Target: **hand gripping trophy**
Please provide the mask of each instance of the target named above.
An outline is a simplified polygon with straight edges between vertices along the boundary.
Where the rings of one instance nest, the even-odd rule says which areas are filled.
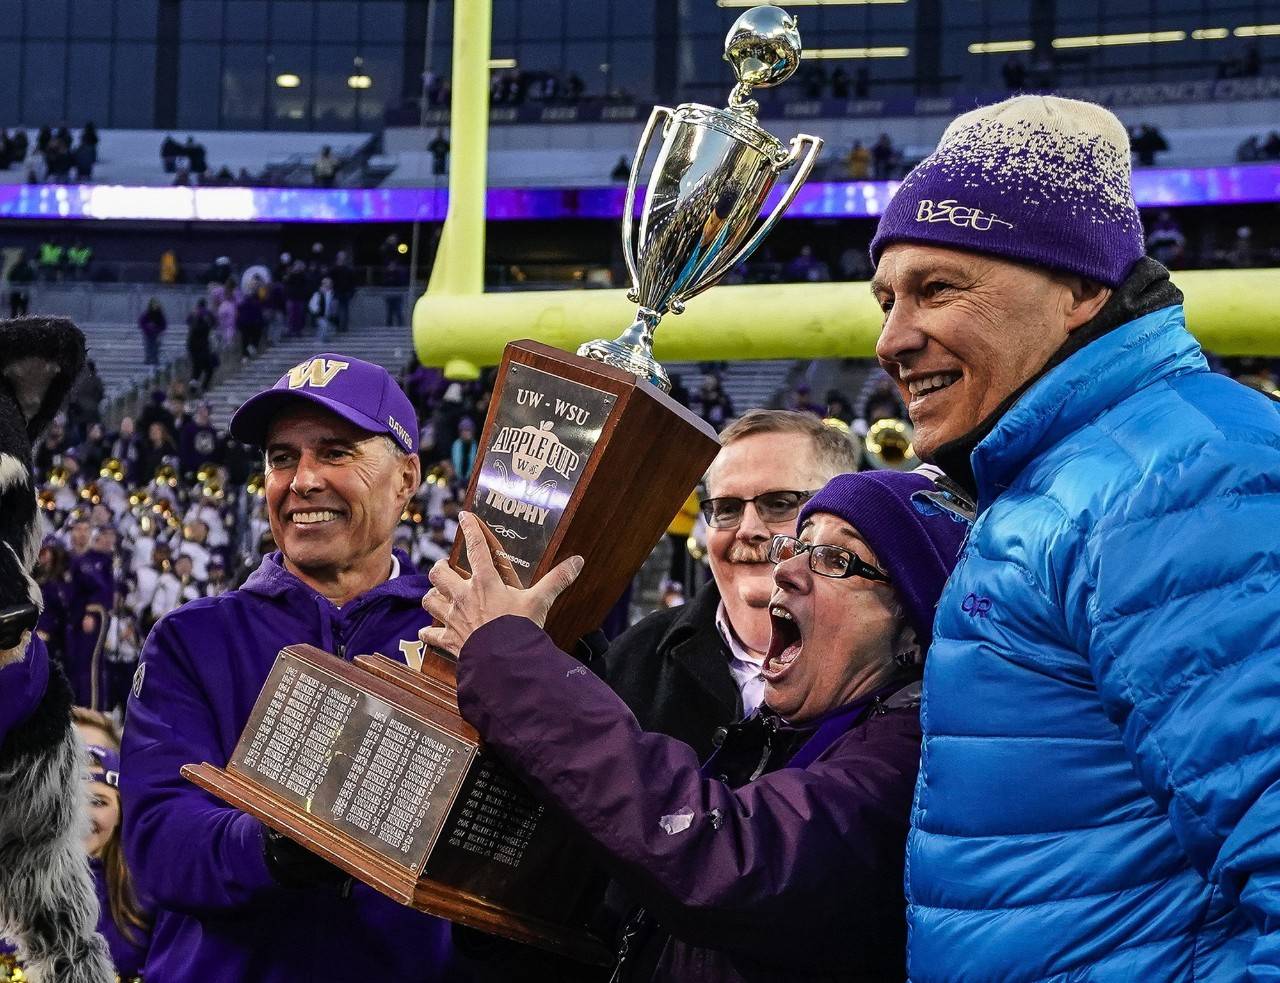
[[[731,63],[738,81],[724,110],[690,102],[675,109],[655,106],[638,146],[627,190],[622,225],[623,252],[632,282],[627,298],[640,305],[635,322],[615,341],[595,340],[580,347],[578,354],[626,370],[666,391],[671,387],[665,372],[652,356],[653,332],[667,311],[680,314],[687,300],[707,289],[757,248],[788,207],[812,170],[823,140],[804,134],[792,138],[789,148],[757,124],[758,103],[750,97],[751,89],[775,86],[790,77],[800,64],[801,44],[795,18],[775,6],[757,6],[739,16],[726,37],[724,58]],[[658,124],[665,117],[663,143],[646,191],[637,244],[633,235],[634,202],[644,160]],[[780,173],[800,163],[791,183],[769,215],[753,230],[762,207]]]

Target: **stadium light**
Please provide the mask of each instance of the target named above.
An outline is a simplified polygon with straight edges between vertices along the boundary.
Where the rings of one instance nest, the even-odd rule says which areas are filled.
[[[787,0],[786,7],[810,7],[864,5],[896,5],[905,4],[909,0]],[[773,0],[717,0],[717,6],[724,8],[744,8],[760,6]]]
[[[1230,32],[1225,28],[1204,28],[1194,30],[1190,33],[1193,40],[1209,40],[1224,39],[1228,37]]]
[[[513,58],[491,58],[488,63],[488,67],[492,70],[507,70],[517,68],[517,59]]]
[[[1273,36],[1280,35],[1280,24],[1270,24],[1268,25],[1257,25],[1237,27],[1233,32],[1236,37],[1252,37]]]
[[[1031,40],[1010,40],[1006,41],[975,42],[968,45],[968,53],[973,54],[990,54],[1029,51],[1035,49],[1035,42]]]
[[[1187,36],[1185,31],[1173,30],[1171,31],[1144,32],[1121,34],[1063,37],[1053,39],[1052,46],[1057,49],[1169,42],[1184,41]]]
[[[373,81],[369,75],[361,73],[351,75],[347,78],[346,82],[349,88],[360,90],[368,89],[372,87]]]
[[[276,85],[281,88],[298,88],[301,84],[301,80],[299,76],[293,73],[283,73],[276,76],[275,81]]]
[[[911,50],[907,47],[885,46],[878,47],[835,48],[823,49],[807,49],[802,52],[802,59],[809,60],[837,60],[906,57]]]

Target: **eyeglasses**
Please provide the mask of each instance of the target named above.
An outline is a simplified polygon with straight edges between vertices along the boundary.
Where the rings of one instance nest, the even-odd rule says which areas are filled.
[[[767,523],[773,523],[791,520],[796,517],[802,504],[814,495],[815,491],[772,490],[764,492],[752,498],[726,497],[711,498],[700,501],[700,509],[708,525],[713,528],[735,528],[741,523],[747,503],[754,503],[761,520]]]
[[[886,584],[892,583],[887,574],[863,561],[849,550],[837,546],[808,544],[789,536],[778,535],[772,538],[767,559],[775,565],[804,553],[808,553],[808,567],[814,573],[828,578],[839,579],[857,576],[869,580]]]

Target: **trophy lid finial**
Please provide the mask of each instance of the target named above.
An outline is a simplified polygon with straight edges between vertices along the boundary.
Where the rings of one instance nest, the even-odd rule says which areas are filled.
[[[780,8],[763,4],[745,11],[735,22],[726,36],[724,59],[732,65],[739,83],[730,102],[738,106],[745,104],[750,88],[774,86],[788,79],[799,67],[802,47],[796,18]]]

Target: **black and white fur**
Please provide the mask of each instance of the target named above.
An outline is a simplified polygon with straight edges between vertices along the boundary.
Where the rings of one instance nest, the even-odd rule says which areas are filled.
[[[83,786],[84,758],[70,720],[71,691],[59,668],[51,666],[49,686],[35,711],[0,743],[0,934],[15,940],[28,977],[35,983],[109,983],[116,978],[106,946],[96,931],[98,904],[81,841],[86,827]],[[42,595],[31,573],[40,546],[32,466],[32,446],[61,405],[86,359],[83,335],[65,319],[33,317],[0,322],[0,612],[23,610],[21,621],[0,639],[0,667],[23,658],[34,623],[28,604],[38,612]]]

